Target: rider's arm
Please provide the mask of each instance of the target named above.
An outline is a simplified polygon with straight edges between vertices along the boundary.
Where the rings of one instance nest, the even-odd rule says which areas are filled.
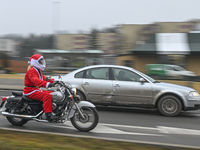
[[[43,87],[47,88],[50,82],[45,81],[40,79],[39,76],[39,75],[35,69],[31,69],[27,72],[29,72],[28,75],[28,77],[34,85],[34,86]]]

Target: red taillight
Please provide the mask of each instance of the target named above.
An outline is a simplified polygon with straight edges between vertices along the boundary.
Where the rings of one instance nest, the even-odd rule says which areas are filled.
[[[4,97],[3,96],[2,101],[5,101],[7,98],[8,97]]]

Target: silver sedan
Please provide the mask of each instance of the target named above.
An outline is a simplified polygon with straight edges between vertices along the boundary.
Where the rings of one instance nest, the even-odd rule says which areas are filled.
[[[92,66],[88,66],[74,71],[69,73],[62,77],[62,81],[69,82],[72,86],[77,88],[77,93],[81,98],[81,100],[86,100],[91,102],[97,105],[102,105],[109,106],[107,105],[117,106],[121,106],[151,108],[157,108],[162,115],[169,116],[174,116],[178,115],[182,111],[191,110],[195,110],[200,109],[200,96],[198,92],[194,89],[184,86],[173,84],[159,82],[140,72],[132,68],[123,66],[111,65],[96,65]]]

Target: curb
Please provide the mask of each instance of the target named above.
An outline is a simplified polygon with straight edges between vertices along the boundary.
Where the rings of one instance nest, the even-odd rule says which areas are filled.
[[[19,91],[23,91],[24,87],[25,86],[17,85],[0,85],[0,90],[14,90],[12,91],[16,90]]]

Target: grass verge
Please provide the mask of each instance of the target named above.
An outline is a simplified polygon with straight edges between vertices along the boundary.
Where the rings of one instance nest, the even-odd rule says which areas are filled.
[[[56,135],[44,134],[28,133],[12,131],[2,130],[0,128],[0,150],[67,150],[119,150],[193,150],[191,149],[173,147],[157,146],[153,145],[137,144],[125,142],[118,142],[104,140],[85,138],[80,138],[61,136]]]

